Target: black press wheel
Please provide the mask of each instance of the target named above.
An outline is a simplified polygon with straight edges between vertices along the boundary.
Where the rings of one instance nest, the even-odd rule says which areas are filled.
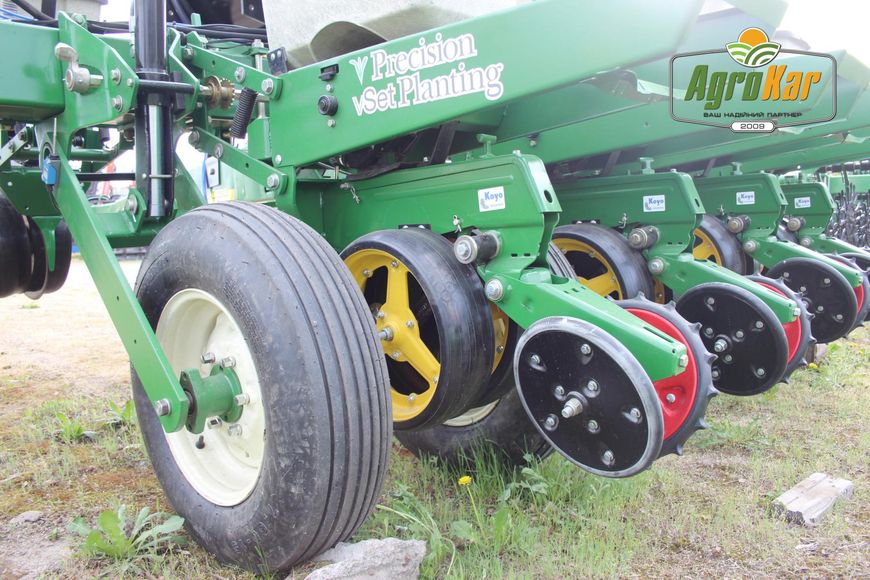
[[[53,270],[49,266],[44,235],[41,229],[33,218],[27,217],[33,260],[33,269],[26,293],[28,297],[35,300],[40,298],[43,294],[55,292],[61,288],[66,280],[71,263],[72,251],[72,236],[64,220],[60,221],[54,230],[55,246],[55,261]]]
[[[498,352],[498,339],[495,365],[487,391],[474,408],[441,424],[422,429],[397,431],[395,435],[398,440],[418,457],[433,456],[450,466],[458,466],[472,455],[476,445],[485,445],[495,449],[497,458],[508,466],[517,466],[525,464],[525,454],[529,453],[540,459],[548,455],[553,450],[527,417],[515,389],[513,361],[519,328],[500,311],[495,317],[497,336],[500,324],[509,323],[508,335],[503,353]],[[563,278],[572,278],[576,275],[560,250],[551,242],[548,251],[548,263],[553,274]]]
[[[599,224],[579,223],[556,227],[553,236],[553,243],[564,255],[581,283],[600,295],[620,300],[635,297],[642,293],[646,296],[654,296],[654,287],[652,278],[648,271],[646,262],[640,252],[631,248],[624,236],[612,229]]]
[[[139,273],[135,291],[174,370],[194,368],[207,375],[213,364],[203,363],[203,353],[234,358],[233,366],[247,400],[240,418],[233,423],[212,421],[199,437],[187,430],[165,433],[136,373],[132,376],[134,398],[147,451],[166,495],[194,538],[220,560],[262,572],[284,571],[349,537],[367,517],[379,499],[391,444],[390,403],[387,371],[368,308],[340,259],[316,232],[294,218],[262,205],[244,203],[207,205],[171,222],[155,237]]]
[[[707,351],[699,335],[699,325],[690,323],[680,316],[672,303],[663,305],[652,302],[641,297],[618,302],[621,307],[686,346],[687,351],[684,370],[678,374],[653,383],[662,408],[664,424],[664,437],[660,457],[671,453],[682,454],[683,446],[693,433],[704,426],[704,416],[710,399],[717,394],[712,382],[711,363],[716,358]]]
[[[770,308],[760,299],[748,291],[736,286],[720,283],[707,283],[696,286],[683,294],[677,302],[677,310],[687,321],[701,323],[701,336],[707,350],[718,357],[714,363],[712,373],[714,385],[718,390],[728,394],[743,396],[759,394],[773,387],[785,373],[788,361],[788,342],[782,326]]]
[[[786,285],[801,296],[813,317],[811,326],[813,337],[820,343],[828,343],[847,335],[854,325],[858,309],[858,302],[855,292],[845,277],[832,266],[810,258],[797,257],[787,259],[775,265],[765,272],[766,277],[781,278]]]
[[[485,297],[482,283],[474,267],[459,263],[454,256],[451,244],[438,234],[425,229],[403,229],[373,232],[354,241],[341,253],[345,263],[362,290],[377,325],[382,347],[386,354],[392,387],[393,419],[395,429],[416,429],[442,422],[465,412],[478,402],[488,384],[493,365],[495,344],[493,314]]]
[[[573,463],[592,473],[607,477],[626,477],[636,474],[650,466],[660,453],[664,430],[661,406],[652,384],[640,364],[625,347],[604,330],[579,319],[567,317],[547,317],[532,324],[520,339],[515,355],[515,372],[518,391],[527,414],[541,435],[561,454]]]
[[[695,231],[692,253],[697,260],[708,260],[742,275],[751,273],[752,259],[746,256],[737,237],[729,232],[727,228],[715,217],[708,215],[704,215],[701,223]]]
[[[760,275],[752,275],[747,278],[793,301],[799,306],[800,312],[799,316],[793,321],[782,325],[787,339],[789,351],[789,361],[782,379],[784,381],[789,378],[794,371],[806,364],[805,355],[809,346],[815,341],[812,335],[811,322],[812,317],[809,312],[806,305],[800,296],[788,287],[781,279],[777,280]]]
[[[866,279],[870,274],[870,257],[868,254],[856,252],[843,252],[841,255],[854,261],[857,266],[863,271]],[[869,312],[868,315],[864,317],[865,322],[870,316]],[[870,296],[865,295],[865,299],[870,299]]]
[[[858,309],[855,321],[851,330],[861,326],[870,313],[870,281],[868,278],[866,270],[860,266],[854,258],[841,254],[825,254],[830,258],[862,272],[862,282],[861,286],[853,288],[856,298]]]
[[[0,194],[0,299],[27,290],[32,269],[32,261],[28,227],[24,217],[20,214],[6,197]]]

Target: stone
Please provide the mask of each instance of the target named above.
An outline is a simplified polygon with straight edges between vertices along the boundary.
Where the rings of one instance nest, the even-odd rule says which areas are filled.
[[[849,480],[833,478],[824,473],[814,473],[778,497],[773,504],[774,510],[782,515],[790,522],[808,526],[816,526],[840,499],[851,497],[853,490],[853,485]]]
[[[10,524],[14,525],[18,525],[26,523],[33,523],[38,521],[43,517],[43,512],[32,510],[34,511],[26,511],[16,516],[10,520]]]
[[[426,543],[418,540],[401,540],[394,538],[365,540],[354,544],[340,543],[314,560],[331,562],[333,563],[314,571],[307,576],[305,580],[331,580],[336,579],[359,580],[416,580],[419,575],[419,567],[426,553]]]

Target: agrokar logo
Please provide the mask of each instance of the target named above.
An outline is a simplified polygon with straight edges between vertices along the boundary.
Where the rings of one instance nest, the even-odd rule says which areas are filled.
[[[670,59],[670,113],[675,121],[727,128],[737,132],[773,132],[777,128],[831,121],[836,115],[836,91],[837,61],[832,55],[786,48],[770,39],[765,31],[756,27],[748,27],[739,34],[736,42],[726,42],[724,48],[677,54]]]
[[[759,28],[751,27],[744,30],[740,35],[737,42],[727,44],[726,48],[730,56],[739,64],[753,68],[763,66],[773,60],[779,53],[781,45],[770,41],[766,33]]]

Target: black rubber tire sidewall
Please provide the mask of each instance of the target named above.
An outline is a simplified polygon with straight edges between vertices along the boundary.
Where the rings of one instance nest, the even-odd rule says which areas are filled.
[[[722,259],[722,266],[739,274],[744,275],[751,273],[752,259],[745,254],[738,238],[734,235],[715,217],[705,214],[697,229],[705,233],[713,243]]]

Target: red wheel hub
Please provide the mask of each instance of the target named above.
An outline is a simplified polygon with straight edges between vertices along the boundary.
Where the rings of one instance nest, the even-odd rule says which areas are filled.
[[[796,318],[793,322],[781,324],[785,332],[788,344],[788,362],[791,363],[794,359],[797,353],[802,337],[802,331],[800,318]],[[766,288],[782,296],[787,297],[785,293],[776,287],[772,285],[762,282],[755,282]],[[863,296],[863,288],[861,288],[861,293]]]
[[[684,371],[677,375],[660,380],[653,383],[661,403],[664,421],[664,439],[668,439],[681,428],[689,416],[698,395],[698,379],[697,362],[694,354],[682,332],[669,320],[654,312],[636,308],[628,308],[627,311],[659,330],[678,341],[687,347],[688,363]]]

